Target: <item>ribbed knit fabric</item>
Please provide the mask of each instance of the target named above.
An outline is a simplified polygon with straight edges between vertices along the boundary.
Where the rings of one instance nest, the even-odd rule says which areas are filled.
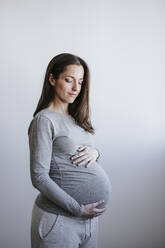
[[[108,176],[99,163],[99,160],[94,162],[85,169],[85,165],[78,166],[72,163],[70,157],[77,153],[77,148],[86,145],[95,147],[94,136],[76,124],[74,119],[72,116],[52,111],[46,108],[37,113],[30,123],[28,131],[30,155],[30,168],[31,180],[34,187],[40,191],[35,201],[38,207],[49,212],[69,216],[82,216],[84,209],[84,205],[104,199],[104,203],[98,206],[98,208],[103,208],[108,202],[112,187]]]

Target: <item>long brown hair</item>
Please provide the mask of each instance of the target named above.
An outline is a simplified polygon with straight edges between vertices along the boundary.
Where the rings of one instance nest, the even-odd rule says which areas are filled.
[[[67,65],[74,64],[78,65],[82,65],[84,69],[84,76],[80,93],[73,103],[68,104],[68,111],[71,116],[75,119],[76,123],[86,131],[87,131],[93,134],[95,133],[95,128],[92,126],[90,118],[89,96],[90,82],[90,75],[89,68],[86,62],[81,58],[73,54],[67,53],[61,53],[52,58],[48,65],[46,70],[44,82],[41,95],[36,109],[33,115],[33,117],[40,111],[45,108],[47,108],[50,103],[50,102],[54,100],[55,94],[53,86],[51,85],[49,81],[49,77],[50,73],[52,73],[55,80],[59,79],[60,74],[63,73],[66,69]]]

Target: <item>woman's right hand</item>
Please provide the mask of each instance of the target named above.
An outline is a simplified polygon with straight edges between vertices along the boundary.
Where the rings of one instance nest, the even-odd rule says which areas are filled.
[[[103,203],[104,201],[105,200],[100,200],[100,201],[93,203],[92,203],[85,205],[85,210],[83,214],[83,216],[86,216],[90,218],[90,217],[92,218],[100,215],[107,209],[105,208],[99,209],[95,207]]]

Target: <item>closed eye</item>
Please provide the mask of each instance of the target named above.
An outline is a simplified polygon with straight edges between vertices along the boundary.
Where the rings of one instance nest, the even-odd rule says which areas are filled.
[[[71,83],[72,81],[73,80],[65,79],[67,83],[68,82]]]
[[[66,82],[71,83],[74,81],[67,79],[66,80],[65,78]],[[82,81],[78,83],[80,84],[81,86],[83,82],[84,81]]]

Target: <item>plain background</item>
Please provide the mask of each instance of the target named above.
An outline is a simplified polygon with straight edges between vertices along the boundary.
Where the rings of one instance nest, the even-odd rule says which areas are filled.
[[[1,52],[0,60],[1,70],[0,76],[1,88],[1,130],[0,148],[1,154],[1,174],[0,187],[1,193],[0,230],[0,248],[30,248],[30,229],[31,211],[34,200],[38,192],[31,184],[29,166],[29,154],[27,130],[41,93],[46,68],[50,60],[56,55],[63,52],[73,53],[83,58],[89,65],[91,72],[91,103],[92,121],[96,129],[96,145],[101,153],[100,163],[111,179],[113,190],[111,201],[108,206],[108,210],[100,217],[99,240],[99,248],[165,248],[165,210],[164,183],[165,169],[164,165],[165,157],[164,153],[165,145],[164,85],[165,75],[164,69],[165,61],[165,2],[160,0],[151,1],[143,0],[132,1],[122,0],[81,1],[77,0],[63,1],[38,1],[0,0]]]

